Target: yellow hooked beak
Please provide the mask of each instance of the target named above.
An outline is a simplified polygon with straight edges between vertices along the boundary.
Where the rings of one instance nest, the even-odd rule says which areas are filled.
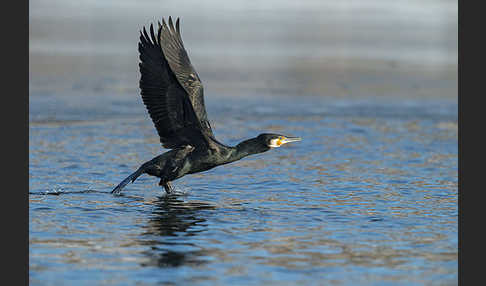
[[[299,137],[286,137],[282,136],[278,138],[275,143],[278,146],[276,147],[280,147],[282,145],[287,143],[301,141],[301,138]]]

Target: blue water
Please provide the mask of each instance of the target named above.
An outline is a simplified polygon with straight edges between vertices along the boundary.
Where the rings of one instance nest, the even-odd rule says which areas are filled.
[[[230,146],[264,131],[303,137],[301,141],[198,174],[190,175],[175,181],[176,195],[165,195],[156,178],[145,175],[126,187],[121,196],[110,195],[111,189],[141,164],[163,152],[154,128],[139,98],[134,94],[123,96],[109,93],[102,96],[67,97],[45,94],[30,96],[29,161],[30,194],[29,259],[30,285],[451,285],[457,284],[458,248],[457,101],[445,98],[294,96],[206,96],[208,112],[216,137]]]

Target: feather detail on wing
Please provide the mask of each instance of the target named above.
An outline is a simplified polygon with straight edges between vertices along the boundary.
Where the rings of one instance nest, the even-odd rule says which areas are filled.
[[[155,36],[153,26],[150,25],[150,37],[145,28],[140,34],[140,41],[138,47],[140,55],[140,61],[139,65],[141,76],[139,84],[143,101],[154,124],[160,137],[160,141],[165,148],[177,148],[187,145],[191,145],[196,147],[203,146],[207,147],[210,143],[204,126],[202,126],[199,118],[195,111],[192,103],[185,88],[181,85],[175,74],[171,69],[161,47],[160,43],[161,33],[162,29],[159,28],[157,37]]]

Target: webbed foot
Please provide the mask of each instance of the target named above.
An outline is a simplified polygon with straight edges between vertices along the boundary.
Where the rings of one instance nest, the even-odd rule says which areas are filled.
[[[159,183],[159,185],[163,186],[167,194],[168,194],[172,193],[174,189],[170,181],[164,182],[161,180]]]

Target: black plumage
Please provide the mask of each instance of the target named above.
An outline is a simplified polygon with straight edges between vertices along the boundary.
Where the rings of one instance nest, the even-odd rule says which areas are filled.
[[[145,173],[160,178],[160,184],[169,193],[172,188],[170,182],[187,174],[205,171],[217,166],[235,161],[249,155],[263,152],[286,143],[301,140],[296,137],[287,137],[277,134],[261,134],[257,137],[244,141],[234,147],[226,146],[215,139],[205,108],[202,82],[190,61],[182,41],[178,18],[175,25],[169,16],[168,25],[163,18],[162,24],[158,23],[157,37],[151,24],[148,34],[145,28],[140,33],[140,41],[138,45],[140,56],[139,68],[141,75],[139,86],[141,90],[141,96],[144,103],[159,135],[162,146],[171,150],[148,161],[114,188],[113,193],[119,193],[129,182],[133,182],[141,175]]]

